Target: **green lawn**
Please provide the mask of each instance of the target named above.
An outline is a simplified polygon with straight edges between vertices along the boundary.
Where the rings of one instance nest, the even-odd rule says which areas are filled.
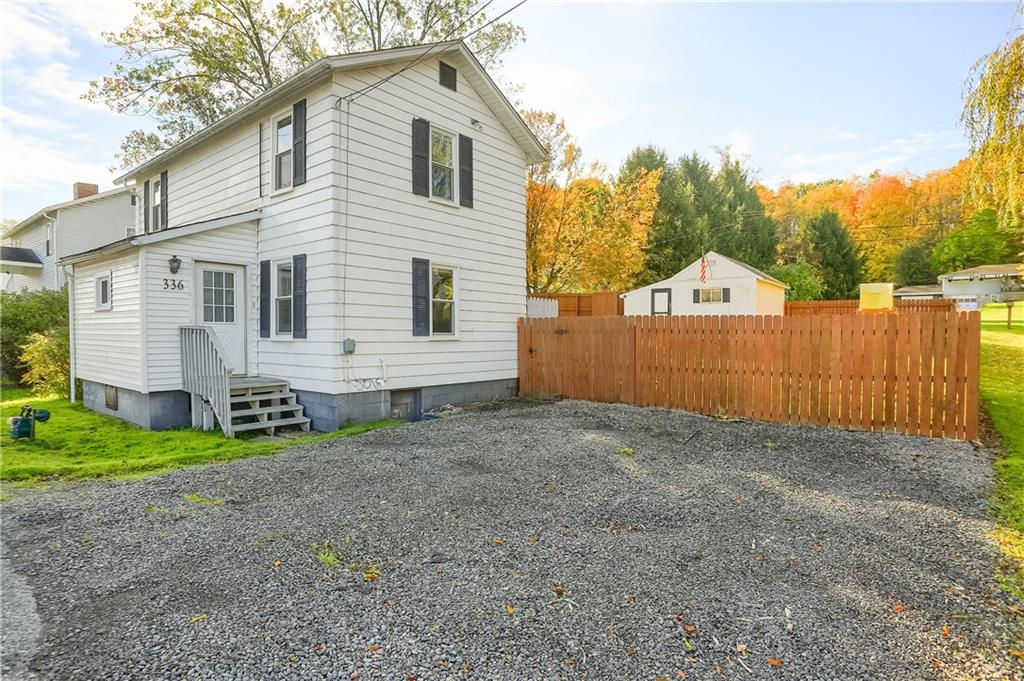
[[[1004,305],[988,305],[982,311],[980,394],[995,428],[1001,436],[1004,453],[995,463],[996,483],[992,504],[994,518],[999,526],[994,535],[1004,554],[1010,559],[1001,578],[1010,590],[1024,598],[1024,303],[1014,308],[1015,318],[1012,330],[1006,328],[1006,311]]]
[[[67,480],[104,476],[121,478],[150,475],[189,465],[228,461],[251,456],[271,454],[287,447],[321,439],[344,437],[402,422],[395,420],[385,420],[367,424],[354,424],[333,433],[276,441],[255,441],[251,438],[226,439],[219,431],[205,432],[182,429],[159,432],[147,431],[115,418],[100,415],[57,398],[37,399],[25,390],[4,390],[0,400],[0,413],[4,429],[0,451],[0,479],[18,484],[32,484],[44,480]],[[22,404],[48,409],[53,414],[49,422],[36,424],[35,442],[25,440],[11,441],[7,418],[18,413]]]

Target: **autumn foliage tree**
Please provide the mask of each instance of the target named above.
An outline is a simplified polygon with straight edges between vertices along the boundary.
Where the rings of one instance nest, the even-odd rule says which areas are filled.
[[[584,166],[579,148],[561,121],[552,113],[529,111],[524,113],[524,119],[549,151],[550,159],[531,168],[527,174],[527,280],[529,291],[539,293],[574,291],[622,290],[630,287],[644,263],[644,252],[658,199],[657,188],[661,172],[641,170],[610,180],[603,177],[602,169],[597,165]]]

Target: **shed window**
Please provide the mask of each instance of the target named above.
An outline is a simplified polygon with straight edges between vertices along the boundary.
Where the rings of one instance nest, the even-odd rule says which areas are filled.
[[[274,126],[275,135],[274,144],[274,190],[286,189],[292,187],[292,176],[293,164],[292,160],[293,150],[293,128],[291,114],[277,120]]]
[[[433,266],[431,270],[431,329],[433,334],[454,334],[455,301],[454,278],[454,270],[446,267]]]
[[[454,201],[455,193],[455,167],[456,163],[455,154],[454,135],[431,126],[431,196],[449,201]]]
[[[274,302],[275,316],[275,332],[280,335],[292,335],[293,299],[293,266],[291,260],[279,262],[276,266]]]
[[[100,276],[96,277],[95,285],[96,310],[107,310],[111,309],[111,281],[112,279],[110,274]]]

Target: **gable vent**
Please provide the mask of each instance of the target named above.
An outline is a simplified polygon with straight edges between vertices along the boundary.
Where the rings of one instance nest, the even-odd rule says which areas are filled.
[[[455,91],[457,90],[457,70],[452,66],[443,62],[439,62],[439,81],[441,85]]]

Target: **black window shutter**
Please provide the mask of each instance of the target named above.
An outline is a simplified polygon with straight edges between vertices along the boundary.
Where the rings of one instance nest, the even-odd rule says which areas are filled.
[[[430,173],[429,148],[430,127],[429,122],[423,119],[414,118],[412,122],[412,190],[415,195],[429,196],[429,177]]]
[[[168,226],[168,171],[161,171],[161,203],[160,207],[161,219],[161,229],[166,229]]]
[[[730,288],[722,288],[722,303],[730,303]]]
[[[271,274],[271,264],[270,260],[264,260],[260,262],[259,287],[259,334],[261,338],[269,338],[271,326],[271,303],[270,296]]]
[[[459,191],[460,193],[459,202],[461,206],[473,208],[473,139],[459,134]]]
[[[292,156],[293,166],[293,187],[306,183],[306,100],[304,99],[293,105],[292,125],[293,133],[293,152]]]
[[[693,303],[695,304],[699,304],[700,302],[700,289],[698,288],[694,288],[693,291]]]
[[[306,254],[293,255],[293,319],[292,334],[293,338],[307,338],[306,304],[307,297],[306,292],[307,269],[306,264]]]
[[[439,83],[443,86],[457,92],[457,70],[452,66],[443,62],[439,62]]]
[[[430,336],[429,326],[430,284],[430,273],[429,260],[414,258],[412,262],[412,302],[413,336]]]
[[[143,187],[143,202],[144,224],[144,229],[145,233],[149,233],[151,224],[150,207],[151,196],[150,191],[150,180],[145,180]]]

